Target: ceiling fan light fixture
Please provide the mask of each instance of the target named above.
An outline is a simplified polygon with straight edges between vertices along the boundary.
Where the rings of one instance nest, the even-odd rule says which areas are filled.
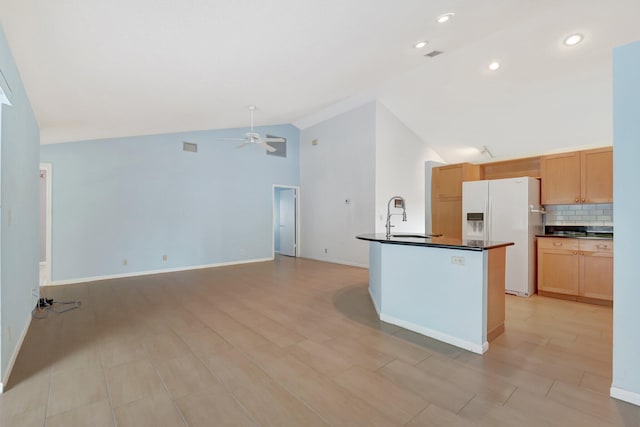
[[[441,15],[436,18],[436,22],[440,24],[442,24],[448,22],[454,15],[454,13],[453,12],[449,12]]]

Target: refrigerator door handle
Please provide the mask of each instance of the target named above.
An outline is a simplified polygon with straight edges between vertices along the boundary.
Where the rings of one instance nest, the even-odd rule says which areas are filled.
[[[485,212],[484,219],[485,217],[484,232],[484,241],[488,241],[490,236],[490,213],[491,205],[490,198],[485,199]]]

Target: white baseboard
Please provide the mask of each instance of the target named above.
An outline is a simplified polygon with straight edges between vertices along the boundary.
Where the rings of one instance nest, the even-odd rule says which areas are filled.
[[[12,355],[7,366],[7,369],[0,383],[0,394],[2,394],[4,389],[4,385],[7,384],[12,370],[17,359],[18,354],[20,350],[26,336],[32,320],[31,314],[27,323],[21,334],[13,354]]]
[[[54,286],[65,285],[89,282],[115,279],[133,277],[165,273],[185,271],[219,267],[269,261],[273,261],[273,258],[258,258],[260,259],[255,259],[227,262],[192,266],[180,267],[156,270],[152,270],[128,273],[110,275],[86,277],[83,278],[67,279],[53,281],[49,286]]]
[[[368,288],[369,295],[376,311],[378,315],[379,317],[380,315],[380,308],[377,304],[376,301],[371,292],[371,288]]]
[[[384,314],[380,314],[380,318],[381,320],[413,331],[435,339],[470,351],[479,354],[483,354],[488,350],[489,346],[488,342],[485,342],[481,345],[455,337],[419,325]]]
[[[303,258],[308,259],[316,261],[325,262],[343,265],[362,268],[368,269],[368,265],[343,261],[328,259],[324,259],[315,257],[305,256],[303,255],[299,257]]]
[[[610,389],[610,396],[619,400],[621,400],[635,405],[640,406],[640,393],[633,392],[612,386]]]

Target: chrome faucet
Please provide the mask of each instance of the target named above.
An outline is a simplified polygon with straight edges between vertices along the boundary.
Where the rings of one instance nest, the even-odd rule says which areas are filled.
[[[390,210],[392,201],[394,203],[394,207],[398,208],[402,208],[403,212],[402,213],[402,219],[405,223],[407,221],[405,200],[399,196],[393,196],[388,203],[387,209],[386,230],[386,237],[388,240],[391,236],[391,227],[395,227],[391,223],[391,216],[396,215],[401,215],[398,213],[391,213]]]

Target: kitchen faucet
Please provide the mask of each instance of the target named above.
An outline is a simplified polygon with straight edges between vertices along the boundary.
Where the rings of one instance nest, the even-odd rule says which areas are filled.
[[[391,227],[395,227],[391,223],[391,215],[401,215],[398,213],[391,213],[390,210],[392,201],[394,203],[394,207],[401,208],[403,209],[402,215],[403,219],[401,219],[405,222],[407,222],[405,201],[402,197],[398,196],[393,196],[388,203],[387,209],[386,230],[386,237],[388,240],[391,236]]]

